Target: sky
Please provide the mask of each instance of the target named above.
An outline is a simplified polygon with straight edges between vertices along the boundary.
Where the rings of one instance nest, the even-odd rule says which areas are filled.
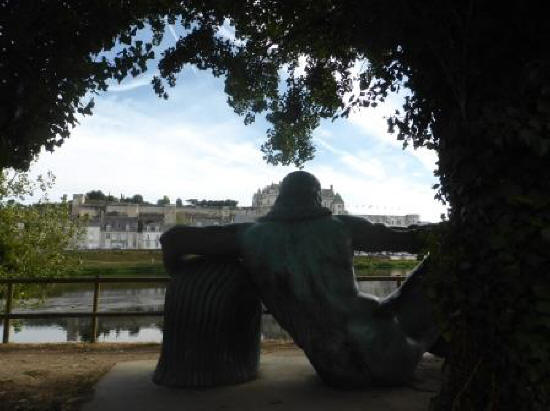
[[[148,71],[143,75],[111,86],[108,92],[95,97],[94,115],[82,118],[69,139],[53,153],[43,152],[29,170],[33,176],[51,171],[56,177],[56,183],[48,197],[53,200],[98,189],[118,197],[139,194],[152,203],[166,195],[174,202],[178,199],[235,199],[242,206],[250,206],[254,192],[270,183],[277,183],[296,167],[269,166],[262,158],[260,147],[265,140],[268,123],[260,117],[251,125],[245,126],[242,119],[227,105],[222,78],[215,78],[208,72],[186,67],[179,76],[176,87],[169,89],[169,100],[162,100],[155,95],[150,84],[154,71]],[[435,192],[431,187],[438,181],[433,175],[437,159],[436,153],[424,149],[402,148],[402,143],[388,133],[385,116],[400,106],[400,96],[391,96],[385,104],[352,113],[348,119],[323,121],[313,135],[313,141],[317,149],[315,159],[305,164],[304,170],[313,173],[320,181],[323,188],[332,187],[341,195],[350,214],[420,214],[422,221],[439,221],[446,208],[434,198]]]

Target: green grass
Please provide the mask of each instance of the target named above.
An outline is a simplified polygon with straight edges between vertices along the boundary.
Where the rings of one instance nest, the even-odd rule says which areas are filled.
[[[69,252],[69,255],[75,257],[79,262],[79,268],[74,271],[73,275],[77,275],[94,276],[98,275],[105,276],[135,276],[142,275],[147,276],[162,275],[166,275],[162,262],[162,252],[159,250],[80,250]],[[403,260],[392,260],[367,256],[356,256],[354,259],[354,270],[357,275],[385,275],[385,271],[394,270],[400,270],[409,271],[418,265],[419,261]]]
[[[75,271],[73,275],[90,276],[146,276],[167,275],[162,264],[163,263],[153,264],[119,264],[121,263],[112,265],[107,264],[95,266],[84,266],[80,269]]]
[[[402,270],[409,271],[416,267],[419,263],[419,261],[411,260],[394,260],[364,256],[354,256],[354,270],[357,275],[379,275],[382,271],[397,270]]]
[[[69,255],[77,259],[79,263],[78,267],[73,273],[73,275],[88,276],[137,276],[142,275],[147,276],[162,275],[166,275],[162,262],[162,254],[160,250],[80,250],[69,252]]]
[[[118,262],[122,263],[135,262],[143,262],[162,261],[162,254],[161,250],[79,250],[77,251],[70,251],[68,254],[81,260],[85,263],[114,263]]]

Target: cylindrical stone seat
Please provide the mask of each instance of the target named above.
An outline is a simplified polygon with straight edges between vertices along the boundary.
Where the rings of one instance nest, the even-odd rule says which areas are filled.
[[[257,376],[260,349],[261,305],[257,291],[249,279],[246,271],[237,260],[196,258],[180,267],[167,286],[164,311],[164,331],[161,355],[152,380],[159,385],[183,387],[208,387],[240,383],[253,379]]]

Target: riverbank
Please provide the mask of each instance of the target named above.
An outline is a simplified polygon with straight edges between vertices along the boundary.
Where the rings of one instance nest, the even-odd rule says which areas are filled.
[[[399,260],[392,260],[388,258],[365,256],[354,256],[354,270],[356,275],[388,275],[380,272],[390,271],[403,271],[403,275],[415,268],[419,263],[419,261],[413,260],[407,260],[403,259]]]
[[[98,380],[117,363],[138,360],[157,360],[160,350],[160,344],[140,343],[125,344],[117,343],[88,344],[82,343],[64,343],[62,344],[10,344],[0,345],[0,411],[77,411],[85,401],[91,397],[93,387]],[[263,341],[262,346],[262,354],[295,347],[293,343],[286,341]]]
[[[161,250],[79,250],[66,253],[78,261],[78,265],[72,274],[82,276],[137,276],[141,275],[145,276],[166,275],[162,261],[162,254]]]
[[[131,276],[144,275],[149,276],[162,275],[166,275],[162,262],[162,252],[159,250],[81,250],[68,253],[70,256],[78,260],[79,264],[73,275],[96,276],[96,275],[107,276]],[[382,271],[400,270],[409,271],[413,269],[418,263],[418,261],[410,260],[392,260],[380,257],[362,256],[356,256],[354,259],[354,269],[357,275],[381,275]]]

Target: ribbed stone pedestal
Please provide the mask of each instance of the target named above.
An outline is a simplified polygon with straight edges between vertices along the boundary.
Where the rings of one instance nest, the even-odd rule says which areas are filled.
[[[260,346],[261,306],[257,291],[248,279],[248,274],[236,260],[218,260],[198,258],[185,264],[177,275],[173,275],[166,291],[163,340],[161,355],[152,380],[158,385],[186,387],[207,387],[240,383],[253,379],[257,376]]]

